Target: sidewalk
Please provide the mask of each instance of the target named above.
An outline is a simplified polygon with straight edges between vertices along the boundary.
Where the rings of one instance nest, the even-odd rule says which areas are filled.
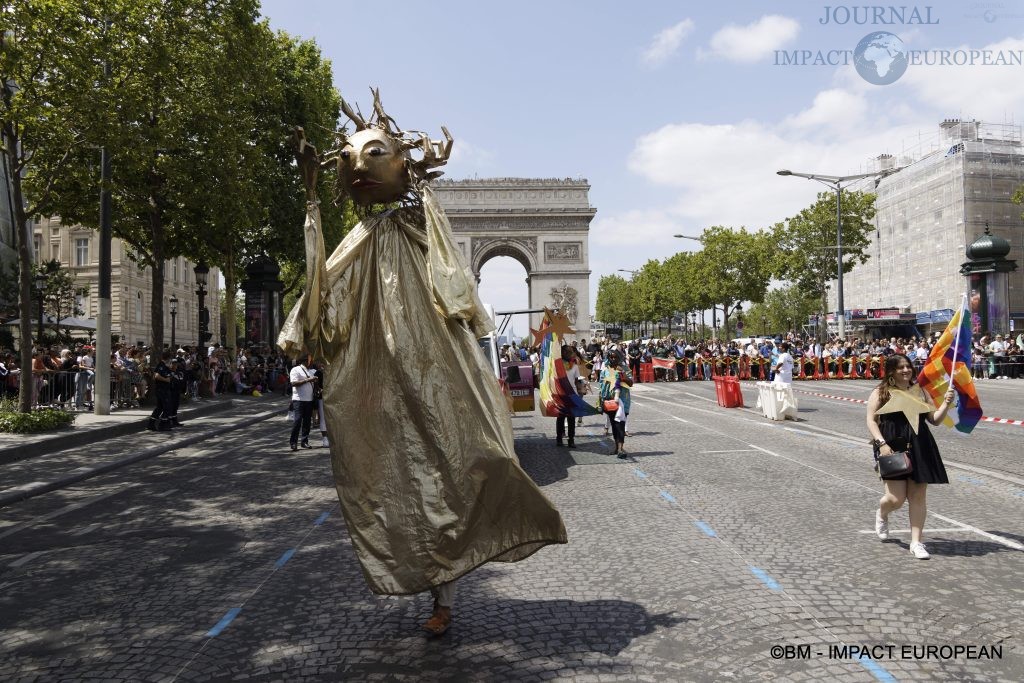
[[[55,430],[31,434],[0,433],[0,465],[6,464],[65,449],[79,447],[106,439],[138,432],[146,429],[153,406],[112,410],[109,415],[96,415],[91,412],[77,412],[75,421],[70,426]],[[182,404],[179,411],[182,421],[197,416],[231,408],[233,400],[226,397]]]
[[[150,408],[120,410],[107,416],[80,414],[73,426],[53,432],[33,435],[0,434],[0,468],[3,484],[0,490],[0,507],[74,484],[106,472],[177,449],[201,442],[223,433],[251,425],[274,416],[283,416],[288,404],[280,395],[266,395],[259,398],[240,396],[207,400],[182,407],[178,412],[182,427],[163,432],[150,432],[147,428]]]

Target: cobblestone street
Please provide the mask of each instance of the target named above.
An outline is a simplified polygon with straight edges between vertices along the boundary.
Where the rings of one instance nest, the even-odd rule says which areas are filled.
[[[520,462],[564,515],[570,544],[548,547],[517,565],[488,564],[459,581],[453,630],[433,640],[418,629],[430,610],[430,597],[378,598],[369,594],[351,549],[333,486],[326,449],[289,451],[284,419],[237,413],[238,430],[224,432],[222,413],[212,423],[216,435],[0,509],[0,680],[160,681],[260,680],[655,681],[772,680],[811,681],[1018,681],[1024,679],[1024,462],[1021,426],[984,423],[968,438],[935,428],[952,484],[929,487],[929,515],[925,533],[932,560],[913,559],[905,508],[892,516],[893,540],[878,542],[872,524],[881,486],[871,470],[863,404],[870,382],[800,383],[798,422],[769,422],[754,407],[755,387],[744,384],[745,409],[718,408],[710,382],[655,383],[635,387],[626,460],[615,459],[599,418],[587,418],[571,451],[554,447],[554,419],[520,415],[512,420]],[[986,414],[1020,420],[1024,386],[1016,382],[979,385]],[[130,455],[133,436],[81,449],[79,466],[109,447]]]

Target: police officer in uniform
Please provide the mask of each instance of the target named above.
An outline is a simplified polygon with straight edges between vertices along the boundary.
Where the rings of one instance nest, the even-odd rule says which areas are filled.
[[[161,356],[161,360],[153,371],[154,389],[156,400],[156,405],[150,417],[149,430],[160,431],[170,429],[169,409],[172,379],[172,370],[169,363],[171,356],[170,351],[164,351]]]
[[[171,427],[176,427],[181,426],[178,421],[177,414],[180,403],[182,393],[185,387],[184,359],[178,356],[174,356],[171,360],[170,368],[171,370],[171,377],[170,388],[168,398],[168,415]]]

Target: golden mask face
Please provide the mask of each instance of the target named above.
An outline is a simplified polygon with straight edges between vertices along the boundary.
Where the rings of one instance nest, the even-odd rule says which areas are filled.
[[[338,162],[339,182],[356,204],[363,206],[397,201],[408,190],[408,178],[406,170],[406,157],[394,139],[379,129],[369,128],[356,132],[348,138],[344,147],[339,151]]]

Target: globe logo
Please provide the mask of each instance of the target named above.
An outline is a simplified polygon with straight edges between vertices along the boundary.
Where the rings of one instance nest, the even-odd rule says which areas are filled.
[[[868,34],[859,42],[854,51],[854,64],[857,71],[866,81],[875,85],[889,85],[898,80],[906,71],[908,62],[904,43],[896,34],[881,31]]]

